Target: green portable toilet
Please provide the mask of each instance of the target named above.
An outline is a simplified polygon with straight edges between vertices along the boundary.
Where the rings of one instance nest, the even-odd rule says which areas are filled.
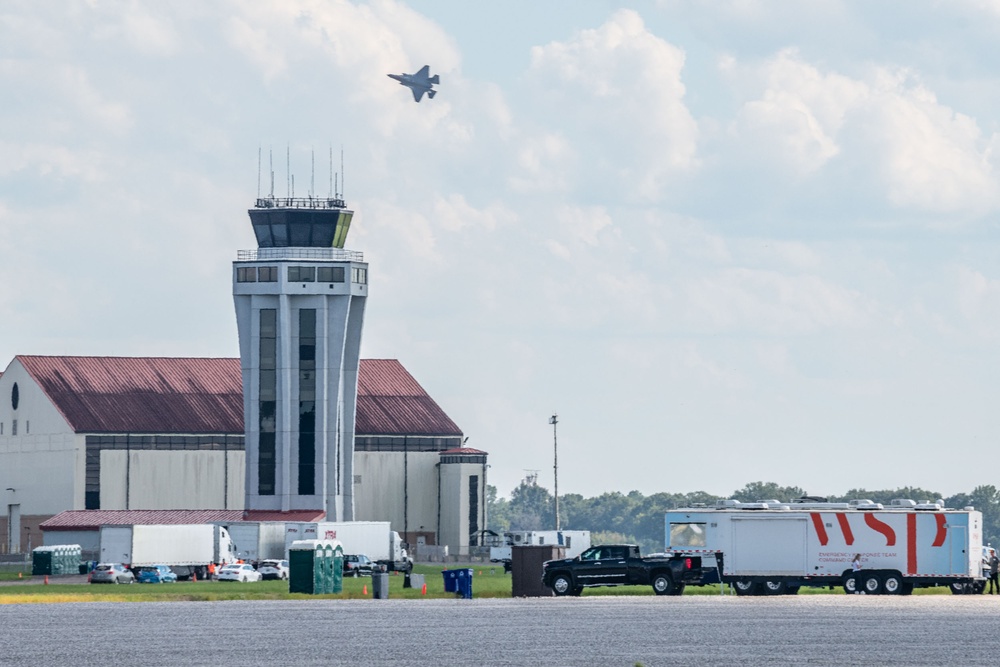
[[[316,588],[317,578],[317,571],[322,560],[322,547],[319,540],[296,540],[289,546],[289,593],[317,594],[321,592]]]
[[[332,551],[330,560],[332,573],[332,588],[331,593],[341,593],[343,590],[343,549],[342,544],[338,541],[332,541]]]
[[[32,552],[32,575],[35,576],[49,575],[53,574],[53,567],[54,547],[50,546],[36,547]]]

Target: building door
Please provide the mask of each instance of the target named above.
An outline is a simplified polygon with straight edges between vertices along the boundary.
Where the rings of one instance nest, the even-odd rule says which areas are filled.
[[[8,553],[14,554],[21,552],[21,545],[20,541],[21,525],[20,504],[8,504]]]

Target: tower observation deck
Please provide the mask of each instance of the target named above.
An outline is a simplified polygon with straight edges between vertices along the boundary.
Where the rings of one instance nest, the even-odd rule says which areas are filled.
[[[368,266],[360,252],[344,249],[353,214],[341,198],[270,198],[257,199],[254,207],[248,211],[258,248],[238,251],[233,267],[233,293],[238,326],[243,383],[246,448],[246,509],[280,511],[323,509],[330,521],[353,520],[353,449],[360,345],[368,286]]]

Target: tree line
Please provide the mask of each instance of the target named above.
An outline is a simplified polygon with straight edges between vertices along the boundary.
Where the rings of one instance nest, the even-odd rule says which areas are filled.
[[[559,496],[560,527],[565,530],[589,530],[592,534],[592,543],[636,543],[646,553],[663,551],[665,543],[664,515],[668,510],[700,503],[714,505],[717,500],[729,498],[747,502],[773,499],[785,502],[808,495],[802,488],[795,486],[782,486],[772,482],[753,482],[727,496],[717,496],[706,492],[676,493],[661,492],[646,496],[636,490],[628,493],[611,492],[588,498],[576,493]],[[528,476],[512,491],[509,499],[498,497],[496,487],[488,486],[488,528],[500,534],[509,530],[551,530],[555,528],[555,502],[549,490],[539,485],[535,476]],[[907,498],[918,502],[943,500],[946,507],[955,508],[973,507],[983,513],[984,543],[1000,547],[1000,491],[992,485],[977,486],[972,492],[946,496],[920,487],[905,487],[881,490],[851,489],[842,495],[826,497],[830,502],[845,502],[856,499],[868,499],[888,506],[892,499]]]

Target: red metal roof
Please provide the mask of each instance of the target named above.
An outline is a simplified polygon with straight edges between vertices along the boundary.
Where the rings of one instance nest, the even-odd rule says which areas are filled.
[[[355,430],[357,435],[399,435],[462,436],[462,432],[403,366],[397,359],[367,359],[361,361],[358,386],[358,404]]]
[[[243,433],[243,402],[240,360],[232,358],[83,357],[22,355],[17,358],[77,433]],[[404,435],[461,436],[462,432],[396,359],[360,360],[356,435]]]
[[[487,455],[487,452],[472,448],[462,447],[440,451],[440,455]]]
[[[40,524],[42,531],[97,530],[103,525],[149,525],[227,523],[245,521],[275,521],[306,522],[321,521],[325,516],[324,510],[305,510],[289,512],[269,511],[216,510],[68,510],[54,516]]]
[[[17,356],[20,362],[48,396],[76,433],[243,433],[242,371],[238,359],[187,358],[74,357],[66,356]]]

